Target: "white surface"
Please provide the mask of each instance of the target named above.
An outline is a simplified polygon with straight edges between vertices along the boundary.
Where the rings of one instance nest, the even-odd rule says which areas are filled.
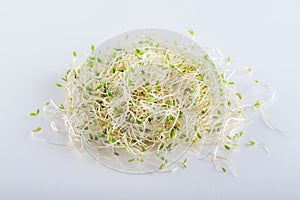
[[[73,1],[2,1],[0,3],[0,40],[1,74],[0,85],[2,93],[0,103],[1,138],[0,153],[0,199],[144,199],[236,199],[299,199],[300,157],[299,133],[300,93],[299,65],[300,5],[299,1],[232,1],[160,1],[156,0],[146,1],[85,1],[80,3]],[[267,110],[274,124],[288,132],[291,137],[283,137],[274,133],[265,127],[260,116],[256,117],[257,121],[248,129],[242,143],[246,143],[250,137],[269,145],[273,154],[267,155],[261,148],[249,149],[242,145],[241,150],[235,153],[234,160],[239,176],[235,178],[228,174],[222,174],[215,171],[212,163],[205,161],[190,160],[188,169],[172,173],[145,175],[129,175],[116,172],[97,164],[90,159],[79,159],[71,149],[57,148],[46,144],[34,142],[29,133],[38,123],[27,115],[53,96],[57,100],[62,99],[62,92],[54,86],[63,74],[71,60],[71,52],[75,50],[80,54],[85,53],[91,44],[97,45],[114,35],[121,32],[142,27],[152,27],[167,28],[183,33],[190,28],[194,28],[201,43],[211,47],[218,47],[235,62],[242,64],[253,66],[258,76],[277,87],[279,94]]]

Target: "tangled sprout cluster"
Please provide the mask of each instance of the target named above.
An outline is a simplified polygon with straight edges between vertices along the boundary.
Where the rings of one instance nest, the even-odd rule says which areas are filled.
[[[220,56],[215,56],[198,45],[192,39],[170,31],[154,29],[143,29],[122,34],[107,41],[97,48],[91,47],[92,52],[74,61],[64,78],[67,95],[65,104],[58,107],[66,124],[69,141],[78,149],[83,149],[96,159],[105,165],[117,170],[132,173],[141,173],[157,171],[168,167],[179,160],[188,151],[194,152],[199,158],[212,157],[215,163],[225,158],[229,152],[238,146],[240,138],[243,133],[241,129],[242,125],[245,121],[243,117],[247,106],[242,106],[242,96],[236,89],[234,83],[227,78],[227,71],[231,58],[226,59]],[[186,168],[185,159],[181,164]],[[259,106],[257,101],[252,107]]]

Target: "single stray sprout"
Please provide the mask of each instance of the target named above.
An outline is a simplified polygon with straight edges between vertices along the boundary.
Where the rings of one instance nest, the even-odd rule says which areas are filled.
[[[32,112],[31,111],[30,116],[38,116],[40,112],[40,109],[37,109],[36,112]]]
[[[77,54],[74,50],[73,55],[74,58],[75,56],[76,58]]]
[[[253,141],[248,141],[248,146],[252,146],[253,147],[258,146],[262,147],[269,155],[271,153],[270,149],[267,147],[268,146],[262,143],[260,143]]]
[[[253,71],[254,70],[250,67],[247,67],[247,70],[249,73]]]
[[[62,87],[62,85],[60,83],[56,83],[57,88],[58,87]]]
[[[40,132],[41,131],[41,127],[37,127],[36,129],[32,130],[32,132]]]
[[[45,105],[48,106],[50,105],[50,102],[46,102]]]

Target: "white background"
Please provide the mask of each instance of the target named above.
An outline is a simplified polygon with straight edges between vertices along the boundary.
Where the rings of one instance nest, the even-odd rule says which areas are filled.
[[[300,175],[300,137],[299,133],[300,93],[299,63],[300,29],[300,1],[264,1],[260,0],[242,1],[225,0],[213,1],[209,0],[203,1],[161,1],[157,0],[145,1],[64,1],[60,0],[44,1],[6,1],[0,0],[0,85],[1,89],[0,106],[1,139],[0,150],[0,199],[131,199],[235,199],[300,199],[299,183]],[[210,47],[218,47],[235,62],[253,67],[259,77],[278,88],[278,96],[267,108],[270,118],[277,127],[289,133],[290,137],[283,137],[267,129],[259,115],[255,117],[256,121],[246,132],[239,151],[235,152],[234,161],[238,174],[235,179],[230,173],[224,174],[216,172],[211,162],[194,159],[189,160],[187,170],[180,169],[175,173],[143,175],[130,175],[116,172],[96,163],[90,158],[79,159],[71,149],[60,148],[33,141],[30,136],[30,131],[37,126],[36,121],[28,116],[28,113],[43,105],[49,98],[62,99],[63,93],[54,85],[64,73],[72,59],[72,51],[77,51],[79,55],[88,51],[91,44],[98,45],[115,34],[142,27],[154,27],[171,29],[185,34],[190,27],[196,31],[198,41]],[[271,155],[267,155],[262,148],[249,149],[245,144],[251,137],[267,144],[271,149]]]

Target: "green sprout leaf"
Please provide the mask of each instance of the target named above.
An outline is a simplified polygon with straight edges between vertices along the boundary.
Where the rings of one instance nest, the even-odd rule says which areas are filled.
[[[213,119],[219,119],[219,116],[212,116]]]
[[[189,35],[190,33],[193,37],[195,33],[194,30],[190,29],[189,31],[188,29]]]
[[[175,136],[175,132],[173,128],[170,133],[170,137],[173,139]]]
[[[250,146],[255,146],[256,144],[256,142],[254,141],[249,141],[248,144]]]
[[[136,49],[136,55],[143,55],[144,53],[145,52],[139,49]]]
[[[231,107],[232,104],[231,101],[228,101],[227,105],[228,103],[228,107]]]
[[[115,141],[114,137],[111,135],[109,137],[109,141],[112,143],[116,142]]]
[[[136,119],[136,123],[138,124],[142,124],[144,122],[140,121],[142,120]]]
[[[159,168],[161,170],[165,168],[166,167],[166,163],[162,163]]]
[[[197,136],[199,139],[202,139],[202,137],[200,133],[198,131]]]
[[[77,54],[74,50],[73,55],[74,58],[75,56],[76,58]]]
[[[56,83],[57,88],[58,87],[62,87],[62,85],[60,83]]]
[[[99,58],[96,59],[98,63],[102,63],[103,61]]]
[[[134,70],[131,66],[129,69],[128,67],[128,72],[134,72]]]
[[[184,114],[181,112],[180,111],[179,117],[180,119],[184,118]]]
[[[131,158],[133,159],[129,159],[128,162],[132,162],[135,161],[135,158]]]
[[[230,63],[231,61],[231,57],[227,57],[227,62]]]
[[[40,112],[40,109],[37,109],[36,112],[32,112],[31,111],[30,116],[38,116]]]
[[[220,75],[223,80],[225,77],[224,73],[221,73]]]
[[[187,159],[185,159],[182,163],[183,168],[186,169],[187,167],[187,163],[186,165]]]
[[[41,131],[41,127],[37,127],[36,129],[32,130],[32,132],[40,132]]]
[[[172,105],[170,101],[169,100],[165,102],[166,105],[171,106]]]
[[[261,104],[260,104],[258,100],[254,105],[257,109]]]
[[[226,173],[227,169],[226,171],[226,168],[222,167],[221,169],[223,173]]]
[[[93,53],[95,49],[95,48],[94,44],[93,46],[92,44],[90,48]]]
[[[226,150],[230,150],[232,148],[230,147],[231,146],[225,145],[224,146]]]
[[[242,97],[241,93],[236,93],[236,95],[240,98],[238,99],[242,99]]]
[[[237,137],[241,137],[243,135],[243,131],[240,132],[236,134]]]

